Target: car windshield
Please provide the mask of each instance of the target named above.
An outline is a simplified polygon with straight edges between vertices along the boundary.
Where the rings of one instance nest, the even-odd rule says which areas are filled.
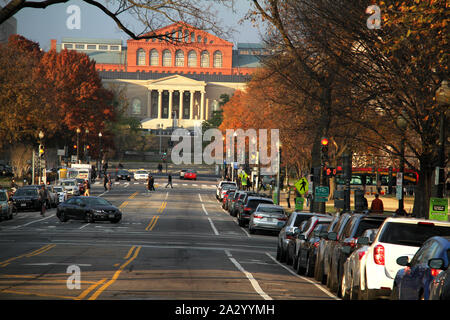
[[[64,181],[60,184],[63,186],[75,186],[75,182],[73,181]]]
[[[63,192],[63,191],[62,187],[55,187],[53,188],[54,192]]]
[[[124,174],[129,174],[129,172],[125,170],[120,170],[119,169],[118,174],[126,175]]]
[[[259,200],[250,200],[248,201],[248,205],[247,205],[249,208],[256,209],[259,204],[261,203],[265,203],[272,204],[273,202],[269,200],[261,200],[257,199]]]
[[[0,201],[7,201],[7,197],[5,192],[0,192]]]
[[[236,185],[232,184],[225,184],[227,185],[223,185],[222,188],[223,190],[236,189]]]
[[[94,206],[98,205],[107,206],[111,206],[111,202],[110,204],[107,200],[101,198],[97,198],[95,197],[93,198],[85,198],[85,201],[90,205]]]
[[[15,196],[36,196],[37,194],[37,189],[28,188],[26,189],[18,189],[15,194]]]
[[[136,171],[136,174],[147,174],[147,172],[145,171]]]
[[[284,210],[279,208],[273,207],[261,207],[257,210],[261,212],[272,213],[277,213],[284,214]]]
[[[384,229],[384,230],[379,239],[379,242],[381,242],[399,245],[420,247],[428,238],[435,236],[450,236],[450,227],[444,226],[440,226],[428,223],[424,224],[398,223],[388,222]]]

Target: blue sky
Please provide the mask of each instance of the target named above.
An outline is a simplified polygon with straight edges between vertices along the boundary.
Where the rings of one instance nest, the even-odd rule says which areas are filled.
[[[113,20],[105,15],[102,11],[79,0],[73,0],[63,4],[50,6],[45,9],[25,9],[16,14],[18,33],[33,41],[39,42],[42,49],[48,50],[50,45],[50,39],[56,39],[60,43],[62,37],[104,38],[113,39],[123,39],[124,45],[129,37],[116,26]],[[220,7],[220,19],[228,26],[234,27],[238,32],[234,33],[232,38],[225,39],[234,43],[243,42],[260,42],[259,31],[248,22],[242,25],[238,24],[239,20],[244,16],[249,7],[249,0],[236,0],[235,5],[235,13],[225,7]],[[80,29],[69,29],[66,25],[66,21],[71,15],[65,11],[71,5],[76,5],[80,7],[81,24]],[[128,23],[134,23],[131,19]]]

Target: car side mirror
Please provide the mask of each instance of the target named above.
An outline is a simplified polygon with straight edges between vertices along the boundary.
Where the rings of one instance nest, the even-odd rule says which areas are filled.
[[[409,266],[409,257],[407,256],[402,256],[396,259],[396,263],[401,266]]]
[[[369,243],[369,238],[367,237],[359,237],[357,240],[357,244],[360,245],[368,245]]]
[[[445,267],[445,263],[443,259],[439,258],[433,258],[428,261],[428,266],[433,269],[438,269],[443,270],[447,269]]]

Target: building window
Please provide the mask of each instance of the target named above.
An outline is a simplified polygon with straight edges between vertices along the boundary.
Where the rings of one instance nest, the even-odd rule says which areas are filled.
[[[99,45],[99,50],[108,50],[108,46],[106,45]]]
[[[197,54],[194,50],[190,50],[188,54],[188,66],[191,67],[197,67]]]
[[[87,45],[87,49],[90,50],[96,50],[97,49],[97,45],[94,45],[90,44],[92,45]]]
[[[158,66],[159,64],[159,55],[157,50],[156,49],[152,49],[150,52],[150,65],[153,66]]]
[[[172,59],[171,52],[168,50],[164,50],[163,53],[163,59],[162,63],[163,61],[163,66],[172,66]]]
[[[191,32],[190,37],[191,37],[190,42],[193,43],[195,42],[195,33],[193,32]]]
[[[184,54],[182,50],[177,50],[175,54],[175,66],[180,67],[184,66]]]
[[[136,54],[137,64],[138,66],[145,65],[146,57],[144,49],[141,48],[137,50]]]
[[[137,115],[141,114],[141,102],[138,98],[134,98],[132,102],[132,113],[133,115]]]
[[[64,48],[67,49],[73,49],[73,44],[64,44]]]
[[[76,43],[75,48],[78,49],[84,50],[85,49],[85,45],[83,44],[77,44]]]
[[[190,31],[186,30],[184,32],[184,42],[187,43],[188,43],[189,39],[189,32]]]
[[[115,46],[110,46],[110,50],[115,51],[119,51],[119,49],[120,51],[119,46],[117,46],[113,45]]]
[[[222,55],[221,51],[216,51],[213,56],[213,64],[215,68],[221,68],[222,66]]]
[[[204,44],[207,44],[208,39],[206,38],[208,37],[204,37],[203,41],[204,39]]]
[[[208,68],[210,66],[209,59],[209,52],[207,51],[203,51],[201,54],[201,67]]]
[[[197,37],[197,42],[200,43],[201,43],[202,37],[200,36]]]

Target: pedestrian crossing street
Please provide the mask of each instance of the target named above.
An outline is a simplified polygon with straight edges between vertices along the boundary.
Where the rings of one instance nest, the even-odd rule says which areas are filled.
[[[181,187],[192,188],[190,187],[209,189],[215,189],[216,185],[215,184],[193,183],[184,183],[174,182],[172,183],[173,187]],[[113,185],[119,186],[128,187],[131,185],[141,185],[145,186],[147,182],[143,181],[115,181],[117,182],[113,182]],[[164,187],[167,183],[167,181],[155,181],[155,187],[159,187],[163,186]],[[99,181],[97,181],[92,185],[97,186],[102,186],[103,188],[103,182]]]

